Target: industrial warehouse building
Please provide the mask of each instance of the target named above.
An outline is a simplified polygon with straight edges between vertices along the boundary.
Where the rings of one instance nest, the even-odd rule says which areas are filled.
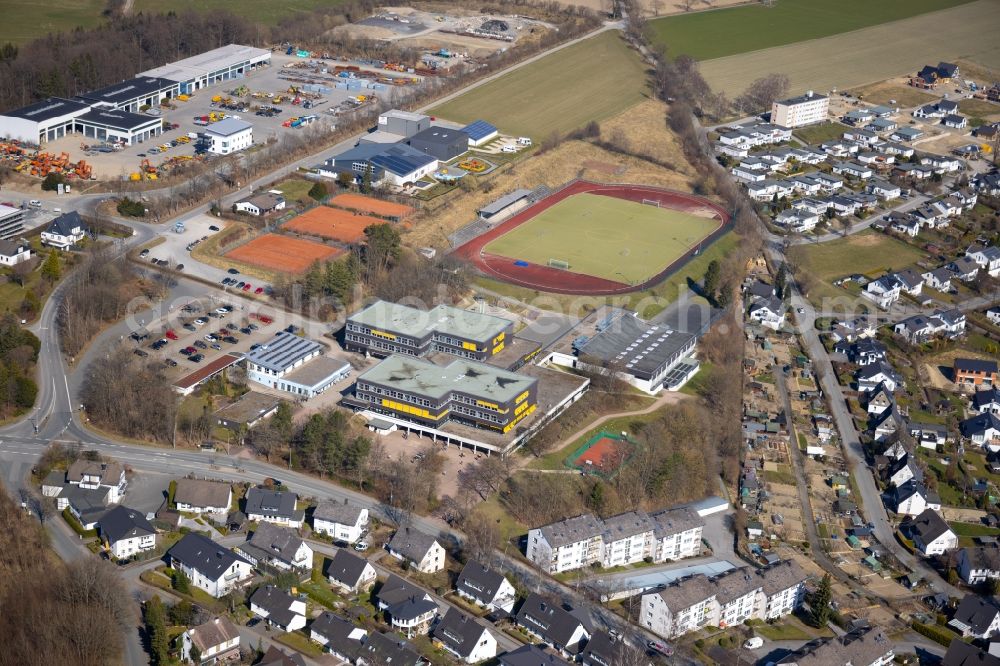
[[[150,76],[142,76],[94,91],[82,94],[77,97],[85,103],[92,104],[94,108],[100,108],[135,113],[144,107],[154,107],[158,105],[165,99],[176,97],[178,93],[178,84],[169,80]]]
[[[141,76],[156,77],[168,80],[176,84],[183,95],[219,82],[242,78],[252,71],[270,65],[271,54],[269,50],[234,44],[230,44],[210,51],[143,72]]]
[[[439,305],[427,311],[380,300],[349,317],[345,326],[345,349],[381,357],[397,354],[421,357],[436,351],[483,362],[501,352],[509,338],[513,337],[513,322],[505,318]]]
[[[162,133],[162,119],[138,113],[146,107],[156,107],[163,101],[216,82],[243,77],[246,73],[270,63],[270,51],[237,45],[229,45],[200,55],[145,72],[135,78],[80,95],[75,99],[51,98],[0,114],[0,136],[30,144],[38,144],[59,139],[71,134],[79,134],[91,139],[129,144],[141,143]]]
[[[477,120],[460,129],[468,136],[468,145],[471,147],[477,147],[488,143],[499,136],[499,130],[493,125],[483,120]]]
[[[353,407],[438,427],[450,420],[507,434],[536,410],[538,379],[474,361],[457,359],[444,366],[404,355],[393,355],[359,376],[355,385],[354,395],[346,402]]]
[[[349,375],[352,367],[348,363],[323,355],[325,348],[318,342],[282,330],[273,338],[247,354],[247,378],[252,382],[305,399],[313,398]]]

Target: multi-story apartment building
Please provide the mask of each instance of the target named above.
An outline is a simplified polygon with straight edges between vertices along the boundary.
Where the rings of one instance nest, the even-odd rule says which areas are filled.
[[[685,506],[647,514],[641,511],[626,512],[603,520],[587,514],[568,519],[529,531],[526,554],[528,558],[543,570],[555,573],[597,564],[606,568],[639,562],[647,558],[660,562],[699,554],[703,521],[697,513]]]
[[[829,108],[829,98],[811,91],[802,95],[784,100],[776,101],[772,105],[770,122],[783,127],[793,128],[824,121],[827,117]]]
[[[730,626],[742,623],[749,619],[770,620],[789,614],[801,604],[804,597],[805,575],[799,566],[792,561],[786,560],[764,569],[756,570],[747,567],[731,570],[714,578],[698,575],[690,576],[663,588],[643,595],[640,623],[651,631],[666,638],[673,638],[707,625],[718,626]]]

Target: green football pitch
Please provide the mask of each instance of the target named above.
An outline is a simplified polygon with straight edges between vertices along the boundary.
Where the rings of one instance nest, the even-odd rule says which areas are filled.
[[[491,242],[483,249],[486,253],[542,265],[552,265],[549,261],[566,262],[570,271],[628,284],[639,284],[655,276],[713,232],[720,225],[719,220],[696,216],[674,210],[602,195],[583,193],[568,197]]]

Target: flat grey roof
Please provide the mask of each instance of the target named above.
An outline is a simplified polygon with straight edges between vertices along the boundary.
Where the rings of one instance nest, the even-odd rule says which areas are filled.
[[[273,396],[251,390],[238,400],[216,411],[214,416],[237,422],[243,423],[257,419],[261,415],[266,413],[277,407],[281,400]]]
[[[249,128],[252,128],[252,124],[242,120],[238,120],[234,118],[226,118],[213,124],[206,128],[205,132],[223,136],[229,136],[237,133]]]
[[[694,340],[696,336],[658,325],[650,326],[634,316],[626,315],[617,318],[582,347],[581,354],[624,366],[626,372],[634,373],[639,372],[651,373]]]
[[[434,330],[443,334],[452,334],[468,340],[479,341],[491,340],[511,325],[511,321],[501,317],[464,310],[444,305],[439,305],[427,311],[416,308],[385,301],[377,301],[351,316],[348,320],[375,329],[383,329],[417,338],[422,338]]]
[[[810,92],[805,94],[778,101],[778,104],[787,105],[793,105],[811,101],[815,101],[825,99],[825,95],[818,94],[814,92]]]
[[[393,355],[362,374],[357,379],[395,388],[399,390],[439,399],[454,391],[458,391],[502,402],[508,402],[533,385],[538,380],[484,364],[462,359],[455,360],[447,366],[439,366],[421,359],[400,355]]]
[[[316,341],[294,335],[285,331],[280,331],[271,339],[246,355],[248,362],[261,366],[276,372],[281,372],[315,352],[321,352],[325,349],[323,345]]]
[[[393,109],[381,114],[383,117],[390,118],[396,118],[413,121],[419,121],[428,118],[426,115],[397,109]]]
[[[495,214],[501,211],[512,204],[517,202],[531,195],[533,191],[523,188],[519,188],[508,194],[501,197],[480,209],[479,213],[487,216]]]
[[[344,361],[326,356],[319,356],[309,361],[289,374],[285,375],[284,380],[307,386],[313,386],[333,375],[350,368],[350,364]]]
[[[247,62],[254,59],[259,59],[271,55],[269,50],[242,45],[230,44],[193,56],[177,61],[143,72],[140,76],[154,76],[166,78],[176,81],[186,81],[199,75],[206,74]]]

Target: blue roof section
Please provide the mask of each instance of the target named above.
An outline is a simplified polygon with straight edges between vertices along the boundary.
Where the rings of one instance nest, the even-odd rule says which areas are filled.
[[[476,120],[461,129],[468,135],[472,141],[478,141],[498,131],[498,128],[483,120]]]
[[[370,158],[370,162],[374,165],[382,168],[398,176],[403,176],[429,164],[437,161],[435,157],[428,155],[405,144],[397,144],[386,148]]]

